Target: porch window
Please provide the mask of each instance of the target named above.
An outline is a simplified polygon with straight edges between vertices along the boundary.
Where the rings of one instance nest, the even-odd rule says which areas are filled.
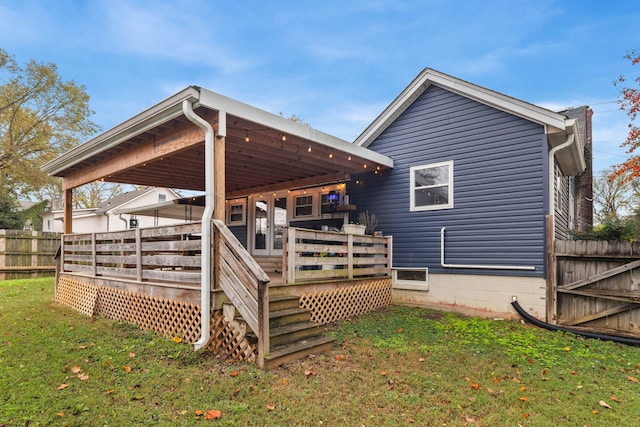
[[[299,217],[306,217],[313,216],[313,195],[302,195],[300,196],[296,196],[295,198],[294,217],[298,218]]]
[[[412,167],[410,169],[410,184],[411,188],[410,199],[410,211],[446,209],[453,208],[453,161],[448,161],[439,163]]]
[[[246,202],[244,199],[240,201],[227,201],[227,225],[246,225]]]
[[[339,193],[335,191],[332,191],[328,193],[321,194],[320,207],[320,213],[322,214],[331,213],[335,212],[338,204]]]

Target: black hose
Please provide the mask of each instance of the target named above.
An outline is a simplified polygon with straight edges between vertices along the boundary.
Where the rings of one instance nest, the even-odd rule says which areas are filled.
[[[624,344],[632,346],[640,346],[640,339],[630,338],[611,335],[601,334],[573,329],[556,325],[553,325],[535,318],[528,313],[520,306],[515,297],[514,297],[511,304],[518,313],[527,321],[541,328],[553,331],[559,331],[568,332],[585,337],[597,339],[604,341],[610,341]]]

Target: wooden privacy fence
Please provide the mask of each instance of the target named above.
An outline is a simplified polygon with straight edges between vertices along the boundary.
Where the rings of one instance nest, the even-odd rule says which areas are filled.
[[[312,230],[289,227],[285,233],[283,265],[285,283],[298,283],[322,280],[339,280],[381,276],[390,277],[392,262],[391,258],[392,248],[392,242],[391,237],[378,237]]]
[[[591,331],[636,337],[640,337],[640,243],[609,241],[555,241],[556,277],[557,323],[579,329],[587,329]]]
[[[56,233],[16,230],[4,230],[0,231],[0,280],[43,276],[55,274],[55,265],[54,256],[60,244],[60,234]]]

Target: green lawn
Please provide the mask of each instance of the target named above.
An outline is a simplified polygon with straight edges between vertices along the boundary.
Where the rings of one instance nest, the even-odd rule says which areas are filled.
[[[482,320],[422,309],[393,307],[335,325],[330,332],[338,338],[333,351],[265,373],[250,365],[229,363],[210,353],[196,353],[187,345],[140,331],[135,327],[104,319],[87,317],[53,303],[53,278],[18,281],[0,281],[0,426],[56,426],[205,425],[293,426],[298,425],[329,426],[415,425],[420,426],[640,426],[640,348],[583,339],[569,334],[547,332],[515,321]]]

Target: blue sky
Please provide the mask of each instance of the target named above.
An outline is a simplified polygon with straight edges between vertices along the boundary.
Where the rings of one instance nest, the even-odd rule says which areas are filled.
[[[190,1],[62,0],[0,0],[0,46],[22,63],[32,59],[57,65],[63,78],[86,86],[95,114],[92,119],[106,130],[191,84],[198,85],[277,114],[296,115],[316,129],[352,141],[426,66],[511,96],[555,110],[588,104],[594,111],[594,174],[627,157],[619,145],[626,137],[628,118],[616,105],[618,90],[612,83],[621,73],[633,78],[640,74],[623,57],[628,50],[640,47],[640,7],[636,1],[472,0],[376,1],[251,1],[194,0]]]

